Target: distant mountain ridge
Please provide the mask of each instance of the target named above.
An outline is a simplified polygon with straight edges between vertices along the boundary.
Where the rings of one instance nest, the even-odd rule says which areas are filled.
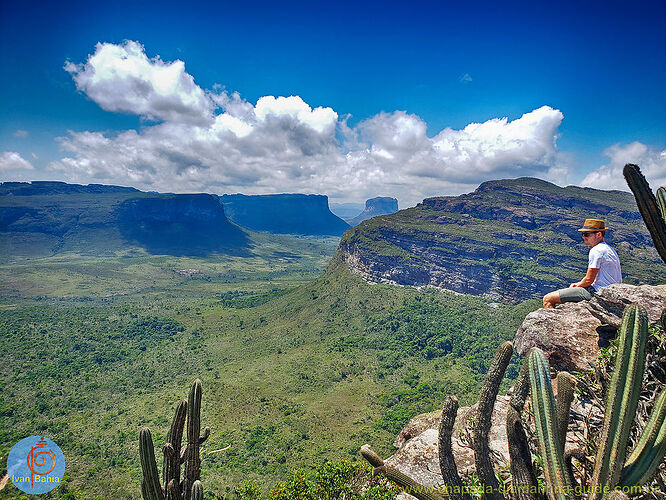
[[[255,230],[279,233],[319,235],[341,235],[351,226],[331,212],[328,205],[328,197],[324,195],[288,194],[262,195],[226,194],[220,197],[228,217],[236,223],[243,226]]]
[[[250,242],[246,232],[228,220],[217,196],[209,194],[168,194],[146,193],[132,188],[91,184],[87,186],[57,182],[36,182],[30,183],[0,183],[0,253],[3,257],[24,255],[43,256],[70,250],[86,253],[109,253],[137,246],[153,254],[188,255],[204,255],[217,252],[239,254],[245,252]]]
[[[366,221],[344,233],[338,251],[338,258],[347,262],[351,270],[370,281],[417,286],[431,286],[463,293],[486,296],[514,302],[540,296],[548,291],[566,286],[582,277],[587,266],[587,249],[583,246],[578,229],[586,217],[605,218],[610,229],[606,240],[619,252],[626,281],[633,283],[656,283],[666,281],[666,268],[660,261],[631,194],[618,191],[605,191],[572,186],[563,188],[539,179],[521,178],[484,182],[474,192],[458,196],[428,198],[415,207]]]

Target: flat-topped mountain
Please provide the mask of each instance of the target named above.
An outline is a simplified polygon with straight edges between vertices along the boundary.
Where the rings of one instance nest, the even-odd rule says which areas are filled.
[[[341,235],[351,226],[332,213],[329,209],[327,196],[323,195],[288,194],[264,195],[252,195],[234,194],[219,196],[224,205],[227,216],[236,223],[250,229],[275,233],[301,234],[308,235]]]
[[[355,217],[347,221],[351,226],[355,226],[359,224],[363,221],[379,215],[385,215],[394,213],[398,211],[398,203],[397,199],[390,197],[377,197],[366,200],[364,211]]]
[[[578,230],[585,218],[604,218],[609,228],[607,240],[617,251],[621,259],[626,283],[657,283],[666,281],[666,269],[657,254],[631,194],[618,191],[605,191],[571,186],[564,188],[533,178],[484,182],[475,192],[459,196],[428,198],[415,207],[366,221],[344,233],[337,256],[348,263],[352,271],[363,276],[369,281],[418,286],[428,285],[463,293],[488,296],[510,301],[517,301],[540,296],[553,289],[564,287],[582,277],[587,266],[587,248],[583,245]]]
[[[162,194],[141,192],[133,188],[114,186],[68,184],[59,182],[36,182],[28,183],[9,182],[0,184],[0,256],[43,256],[70,250],[86,253],[108,253],[132,247],[140,247],[151,253],[178,255],[200,255],[218,252],[225,253],[238,253],[248,246],[248,236],[243,230],[228,220],[217,196],[208,194]]]

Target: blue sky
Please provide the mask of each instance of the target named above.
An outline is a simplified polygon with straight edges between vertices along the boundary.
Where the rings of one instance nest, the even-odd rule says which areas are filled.
[[[5,66],[0,84],[0,180],[50,179],[112,183],[169,191],[247,192],[321,192],[338,201],[360,201],[376,195],[396,195],[404,207],[426,196],[467,192],[486,179],[532,175],[560,183],[623,189],[618,169],[627,161],[639,162],[651,182],[666,184],[666,47],[664,2],[576,2],[566,6],[536,2],[478,2],[467,5],[443,2],[288,3],[240,2],[143,2],[138,5],[99,5],[89,2],[4,1],[0,5],[0,48]],[[179,89],[144,91],[157,85],[155,68],[183,61],[184,70],[174,76]],[[138,73],[109,72],[103,81],[96,77],[117,60],[137,59]],[[264,96],[295,96],[293,101],[265,101],[259,112],[258,102]],[[201,113],[201,121],[193,121],[177,110],[192,105],[186,116]],[[332,112],[309,115],[319,107]],[[228,120],[215,120],[226,112]]]

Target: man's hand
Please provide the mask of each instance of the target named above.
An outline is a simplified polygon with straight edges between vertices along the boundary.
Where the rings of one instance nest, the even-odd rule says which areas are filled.
[[[580,283],[571,283],[569,287],[579,287],[580,285]]]

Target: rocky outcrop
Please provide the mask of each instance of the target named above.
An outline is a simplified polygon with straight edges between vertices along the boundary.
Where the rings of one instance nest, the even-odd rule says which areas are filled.
[[[539,309],[527,315],[517,332],[514,341],[514,349],[521,355],[526,355],[530,348],[537,347],[543,350],[551,366],[557,370],[576,371],[584,371],[592,369],[600,351],[600,346],[604,346],[608,339],[614,335],[621,322],[621,318],[625,307],[633,303],[639,303],[645,308],[651,323],[657,322],[666,306],[666,285],[651,286],[647,285],[639,286],[624,284],[619,284],[601,288],[591,301],[558,305],[555,309]]]
[[[220,199],[224,205],[227,216],[235,223],[254,230],[276,233],[314,235],[341,235],[351,226],[328,210],[328,196],[320,195],[290,194],[264,195],[251,195],[235,194],[221,196]]]
[[[397,450],[395,454],[385,460],[385,463],[408,475],[424,486],[439,487],[443,484],[439,466],[438,441],[438,431],[442,410],[420,415],[411,420],[398,436],[393,444]],[[476,409],[475,405],[471,407],[460,407],[458,411],[452,435],[452,452],[459,475],[468,478],[475,474],[474,452],[471,446],[472,431],[471,426]],[[493,411],[489,436],[489,445],[494,462],[500,466],[509,464],[508,441],[506,431],[506,419],[510,396],[499,395],[497,399]],[[584,430],[583,417],[594,411],[589,402],[576,400],[572,406],[572,419],[567,436],[566,450],[579,447],[583,438]],[[415,498],[404,493],[401,498],[405,500]]]
[[[625,308],[632,303],[638,303],[645,308],[650,322],[655,323],[659,320],[662,312],[666,307],[666,285],[654,286],[635,286],[624,284],[615,284],[601,289],[589,302],[585,303],[589,312],[603,323],[617,329],[621,324],[621,319]]]
[[[597,330],[604,325],[596,316],[612,319],[622,314],[628,304],[637,303],[646,308],[650,323],[657,323],[666,307],[666,285],[652,286],[635,286],[623,284],[602,288],[593,301],[574,304],[564,304],[552,309],[539,309],[526,317],[514,340],[514,349],[521,354],[526,354],[530,347],[541,347],[549,358],[551,370],[587,371],[594,366],[599,352]],[[396,453],[385,460],[386,464],[408,475],[424,486],[442,487],[438,451],[438,433],[441,411],[418,415],[408,423],[395,440]],[[601,428],[603,416],[598,396],[590,392],[589,378],[577,381],[582,391],[577,392],[572,405],[565,449],[569,450],[577,448],[584,449],[589,439],[590,425]],[[460,477],[467,478],[475,474],[474,453],[471,447],[472,426],[476,410],[476,406],[459,408],[452,434],[452,451]],[[507,411],[510,395],[497,397],[493,411],[489,436],[489,445],[496,470],[510,463],[506,430]],[[663,375],[663,366],[663,359],[649,361],[651,356],[658,356],[659,341],[648,342],[648,378],[658,372]],[[415,498],[403,493],[401,499]],[[657,376],[657,385],[665,382]],[[657,388],[654,397],[661,391]]]
[[[516,302],[543,295],[580,279],[586,271],[588,250],[582,243],[578,229],[583,220],[594,215],[605,218],[610,229],[607,239],[620,255],[626,282],[652,284],[666,281],[666,269],[662,265],[636,207],[634,199],[629,193],[572,187],[562,188],[538,179],[523,178],[482,183],[475,192],[455,197],[428,198],[417,206],[362,223],[345,233],[339,247],[339,257],[348,263],[351,270],[371,282],[413,286],[430,286],[462,293],[487,296],[492,299]]]
[[[397,199],[390,197],[377,197],[366,200],[364,211],[357,216],[346,221],[352,226],[355,226],[366,220],[376,216],[392,214],[398,211],[398,203]]]

